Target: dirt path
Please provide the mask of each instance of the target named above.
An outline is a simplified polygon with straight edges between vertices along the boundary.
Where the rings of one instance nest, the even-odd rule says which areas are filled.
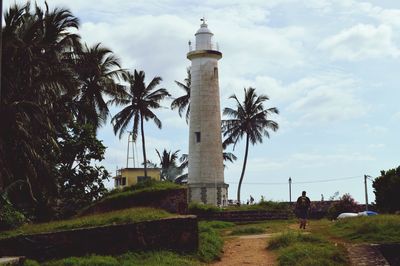
[[[277,265],[276,260],[276,255],[266,249],[267,240],[272,234],[263,234],[259,235],[249,235],[232,238],[226,238],[224,246],[224,252],[221,261],[211,264],[220,266],[224,265],[229,266],[240,266],[245,265],[264,266]]]

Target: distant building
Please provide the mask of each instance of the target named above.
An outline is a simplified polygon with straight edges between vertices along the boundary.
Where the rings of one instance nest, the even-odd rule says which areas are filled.
[[[115,188],[120,188],[137,184],[138,182],[146,180],[146,178],[144,175],[144,168],[122,168],[117,170],[116,175],[114,179]],[[147,168],[147,178],[151,178],[151,179],[159,181],[160,180],[160,176],[161,168]]]

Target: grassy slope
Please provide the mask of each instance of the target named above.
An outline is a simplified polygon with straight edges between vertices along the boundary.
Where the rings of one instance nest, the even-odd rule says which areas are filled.
[[[378,215],[376,216],[351,218],[345,219],[335,222],[331,229],[332,234],[338,237],[344,238],[350,241],[358,242],[377,243],[400,243],[400,215]]]
[[[172,217],[173,215],[163,210],[148,208],[130,208],[132,209],[127,209],[100,214],[90,215],[78,218],[68,220],[56,221],[47,223],[35,224],[30,224],[24,225],[14,230],[8,231],[0,232],[0,239],[19,235],[40,233],[47,232],[54,232],[58,231],[99,226],[114,224],[120,224],[152,220],[169,217]]]

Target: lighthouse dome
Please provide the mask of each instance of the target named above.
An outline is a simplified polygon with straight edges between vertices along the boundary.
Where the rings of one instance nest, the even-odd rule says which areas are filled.
[[[205,23],[205,19],[202,19],[202,24],[200,25],[200,29],[196,32],[195,37],[196,35],[196,50],[212,50],[213,48],[212,41],[213,33],[208,29],[208,25]]]
[[[201,25],[200,29],[197,31],[195,35],[202,34],[209,34],[213,35],[213,34],[208,28],[208,26],[204,21]]]

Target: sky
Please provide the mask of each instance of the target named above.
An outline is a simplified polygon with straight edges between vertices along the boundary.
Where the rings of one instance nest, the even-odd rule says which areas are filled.
[[[266,200],[289,201],[288,177],[292,178],[292,201],[305,189],[311,200],[327,199],[338,191],[340,195],[350,193],[358,202],[365,203],[364,175],[370,175],[372,179],[380,175],[380,171],[399,166],[400,96],[400,0],[374,0],[366,1],[344,0],[220,0],[216,1],[154,0],[84,0],[48,0],[50,8],[67,7],[80,19],[79,33],[88,46],[100,42],[113,51],[121,60],[124,69],[145,71],[147,83],[155,76],[162,76],[161,87],[167,88],[174,98],[184,94],[173,81],[184,81],[190,61],[186,58],[189,40],[194,41],[194,34],[200,26],[200,18],[205,17],[223,56],[219,63],[219,75],[221,107],[234,107],[234,101],[227,98],[234,94],[243,100],[243,88],[254,87],[257,93],[270,96],[265,107],[278,107],[280,114],[271,118],[279,123],[279,130],[261,144],[250,146],[248,163],[242,187],[242,200],[248,199],[251,194],[258,201],[262,194]],[[149,159],[157,162],[155,149],[188,152],[188,127],[184,119],[168,108],[172,98],[162,103],[165,108],[155,111],[164,124],[161,131],[150,122],[145,124],[146,147]],[[103,163],[114,175],[116,167],[126,167],[127,134],[120,139],[114,135],[110,121],[97,132],[107,149]],[[235,199],[243,161],[245,141],[240,141],[233,152],[239,158],[234,164],[228,163],[225,172],[225,182],[229,184],[229,198]],[[368,179],[367,186],[369,201],[374,201],[372,182]],[[5,10],[16,1],[6,0],[2,2]],[[141,160],[141,143],[137,142],[138,161]],[[115,115],[120,109],[112,106],[110,115]],[[44,5],[44,1],[37,0],[38,5]]]

